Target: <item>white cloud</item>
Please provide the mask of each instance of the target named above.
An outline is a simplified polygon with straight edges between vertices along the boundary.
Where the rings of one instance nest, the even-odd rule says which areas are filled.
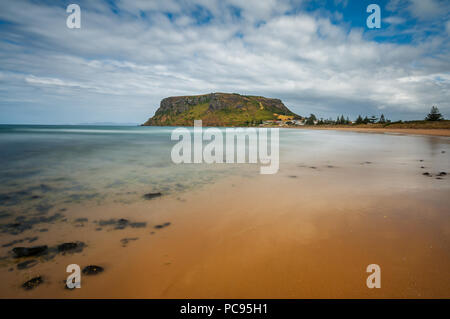
[[[32,100],[51,109],[56,104],[66,106],[61,110],[71,115],[77,109],[77,116],[97,116],[96,120],[88,117],[79,121],[131,121],[142,122],[156,110],[161,99],[170,95],[198,94],[216,91],[263,95],[280,98],[295,111],[301,114],[315,112],[322,115],[370,113],[382,108],[385,113],[414,115],[426,112],[431,104],[437,104],[444,113],[450,111],[450,92],[448,44],[439,36],[414,44],[378,43],[365,38],[363,31],[333,24],[329,19],[313,14],[284,15],[289,2],[282,2],[280,7],[273,1],[197,1],[187,3],[176,1],[120,1],[117,6],[125,11],[117,16],[102,2],[90,2],[81,6],[83,23],[81,30],[70,30],[65,27],[65,8],[50,6],[40,6],[22,1],[7,6],[1,5],[0,18],[17,23],[19,27],[0,33],[8,42],[0,42],[0,84],[0,112],[5,115],[13,109],[6,102],[13,97],[27,101]],[[193,17],[185,14],[201,3],[215,16],[210,23],[198,24]],[[241,8],[241,18],[237,19],[224,9],[227,5]],[[146,18],[137,17],[140,9],[147,12]],[[165,13],[169,11],[177,15],[171,21]]]
[[[410,0],[410,4],[408,8],[412,15],[420,19],[425,20],[431,19],[435,18],[443,13],[439,1],[435,0]]]
[[[390,0],[386,6],[386,9],[390,11],[396,12],[398,16],[406,11],[413,17],[423,21],[438,20],[443,17],[449,17],[450,3],[448,0]]]
[[[383,19],[383,22],[387,22],[387,23],[395,25],[402,24],[406,21],[406,19],[396,16],[390,16]]]

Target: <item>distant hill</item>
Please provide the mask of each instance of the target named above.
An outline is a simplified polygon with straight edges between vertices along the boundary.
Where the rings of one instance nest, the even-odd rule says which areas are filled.
[[[246,96],[233,93],[211,93],[203,95],[170,97],[165,98],[161,101],[159,109],[155,113],[155,115],[145,122],[143,126],[192,126],[194,120],[202,119],[204,126],[251,126],[258,125],[267,120],[275,120],[297,119],[302,118],[291,111],[278,99],[267,98],[259,96]]]

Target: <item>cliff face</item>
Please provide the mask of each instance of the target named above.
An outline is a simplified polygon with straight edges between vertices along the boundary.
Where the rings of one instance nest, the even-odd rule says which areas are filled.
[[[266,120],[272,120],[289,117],[298,118],[298,116],[292,112],[278,99],[274,99],[256,96],[245,96],[237,94],[219,93],[211,93],[211,94],[192,96],[169,97],[162,100],[159,108],[153,117],[143,124],[145,126],[192,126],[194,120],[201,119],[204,126],[245,126],[256,125]]]

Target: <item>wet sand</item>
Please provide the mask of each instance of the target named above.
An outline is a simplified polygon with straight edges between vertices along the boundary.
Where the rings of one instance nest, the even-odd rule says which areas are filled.
[[[90,221],[108,212],[109,216],[147,223],[147,227],[116,230],[110,227],[95,231],[98,225],[91,223],[74,231],[73,223],[61,225],[47,237],[43,236],[34,244],[51,243],[51,238],[57,238],[58,242],[80,240],[89,246],[81,253],[58,255],[52,260],[23,271],[7,272],[7,267],[0,268],[0,297],[61,298],[450,298],[450,253],[449,179],[423,176],[419,162],[399,159],[398,163],[365,162],[333,163],[302,163],[283,166],[278,174],[269,176],[257,175],[253,178],[231,177],[190,192],[127,205],[114,203],[100,206],[80,206],[70,208],[71,219],[89,216]],[[64,290],[65,268],[69,263],[100,265],[106,269],[103,274],[82,277],[82,289]],[[374,263],[381,266],[381,289],[367,289],[366,284],[366,266]],[[25,291],[19,287],[22,282],[38,274],[43,275],[46,281],[34,290]],[[128,237],[139,238],[122,247],[120,240]],[[172,224],[160,229],[153,227],[167,222]]]
[[[311,127],[310,126],[306,127],[298,127],[299,129],[328,130],[344,131],[366,133],[388,133],[399,134],[420,135],[437,136],[450,137],[450,129],[408,129],[396,128],[398,129],[392,128],[370,128],[348,127],[319,127],[315,126]]]

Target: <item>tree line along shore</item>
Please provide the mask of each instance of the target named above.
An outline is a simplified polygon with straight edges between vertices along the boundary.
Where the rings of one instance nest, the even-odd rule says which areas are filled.
[[[400,121],[392,121],[388,119],[382,113],[379,118],[375,116],[369,116],[362,117],[360,114],[353,122],[343,115],[338,116],[336,120],[330,119],[317,118],[313,113],[309,117],[305,117],[299,120],[273,121],[266,121],[259,126],[277,126],[288,127],[323,128],[344,128],[349,129],[353,128],[358,129],[422,129],[433,129],[450,130],[450,120],[445,120],[437,107],[433,106],[430,111],[430,113],[422,120]]]

